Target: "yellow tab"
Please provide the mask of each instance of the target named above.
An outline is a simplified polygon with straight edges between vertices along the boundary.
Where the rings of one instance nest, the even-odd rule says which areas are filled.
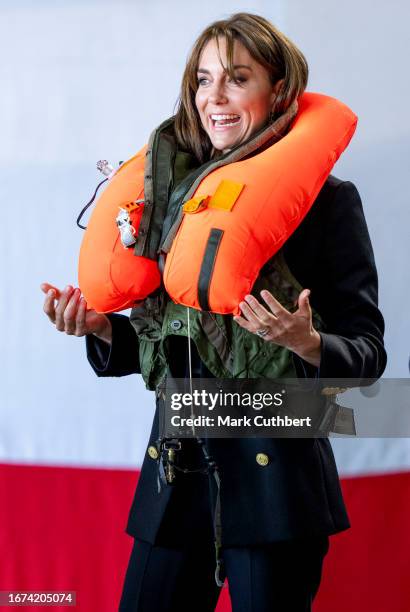
[[[196,213],[202,210],[207,207],[210,196],[204,196],[197,196],[184,203],[183,210],[186,213]]]
[[[214,208],[229,211],[231,211],[241,192],[244,186],[244,184],[237,183],[230,180],[222,180],[211,199],[208,206],[210,208]]]

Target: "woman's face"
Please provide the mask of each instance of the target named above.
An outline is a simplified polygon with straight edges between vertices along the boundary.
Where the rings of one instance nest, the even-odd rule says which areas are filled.
[[[260,64],[254,60],[246,48],[240,41],[235,41],[234,47],[233,62],[235,69],[235,76],[238,82],[232,81],[221,63],[227,66],[226,53],[226,43],[224,38],[219,38],[221,61],[218,55],[217,43],[215,39],[210,40],[203,49],[200,57],[198,69],[198,88],[195,100],[202,124],[211,141],[214,148],[224,152],[245,141],[254,133],[267,123],[276,97],[276,92],[283,81],[280,81],[273,86],[270,80],[268,71]]]

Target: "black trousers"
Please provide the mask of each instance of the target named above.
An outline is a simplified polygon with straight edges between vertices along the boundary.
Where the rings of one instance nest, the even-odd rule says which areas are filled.
[[[321,536],[266,544],[261,546],[239,547],[223,549],[223,558],[228,579],[233,612],[310,612],[312,602],[320,584],[323,560],[329,548],[328,536]],[[135,540],[126,574],[119,612],[179,612],[191,610],[197,612],[214,612],[220,592],[214,578],[215,562],[215,553],[213,541],[177,548],[169,548],[154,546],[140,540]]]

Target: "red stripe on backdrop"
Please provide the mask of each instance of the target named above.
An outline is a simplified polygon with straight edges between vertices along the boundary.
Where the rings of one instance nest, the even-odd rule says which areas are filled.
[[[112,612],[117,610],[123,578],[132,543],[132,539],[124,533],[129,508],[137,479],[137,472],[116,470],[2,465],[0,469],[0,547],[2,559],[0,563],[0,590],[68,590],[77,592],[77,607],[72,609],[87,612]],[[71,608],[57,606],[51,609],[67,611]],[[38,611],[39,607],[30,607],[25,609]]]
[[[0,465],[0,549],[2,553],[0,568],[0,590],[68,590],[77,592],[77,610],[87,612],[117,612],[123,579],[132,542],[124,531],[138,473],[124,470]],[[331,549],[325,560],[323,579],[314,612],[387,612],[408,612],[410,608],[409,556],[410,544],[410,529],[407,524],[410,513],[410,472],[400,474],[351,478],[341,481],[353,529],[331,538]],[[228,588],[223,590],[216,612],[230,611]],[[38,610],[38,607],[25,607],[24,610]],[[69,610],[62,607],[53,607],[54,610]]]
[[[409,612],[410,604],[410,472],[350,478],[342,480],[342,487],[351,523],[351,529],[331,537],[331,547],[325,561],[322,585],[317,598],[315,612],[343,612]]]

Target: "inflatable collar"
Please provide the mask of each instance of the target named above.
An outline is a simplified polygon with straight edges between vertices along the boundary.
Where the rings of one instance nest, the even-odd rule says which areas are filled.
[[[301,96],[297,115],[288,133],[276,143],[255,155],[220,167],[201,177],[193,192],[181,202],[181,213],[165,263],[163,278],[166,291],[175,302],[191,307],[223,314],[235,314],[239,312],[238,304],[251,289],[263,265],[276,253],[305,217],[338,158],[347,146],[356,128],[357,118],[349,108],[337,100],[320,94],[306,93]],[[138,154],[120,167],[110,180],[108,186],[96,204],[81,246],[79,265],[79,285],[90,307],[100,312],[112,312],[132,307],[160,286],[160,274],[156,260],[134,255],[133,243],[143,238],[147,228],[140,227],[144,206],[144,172],[147,150],[145,146]]]

